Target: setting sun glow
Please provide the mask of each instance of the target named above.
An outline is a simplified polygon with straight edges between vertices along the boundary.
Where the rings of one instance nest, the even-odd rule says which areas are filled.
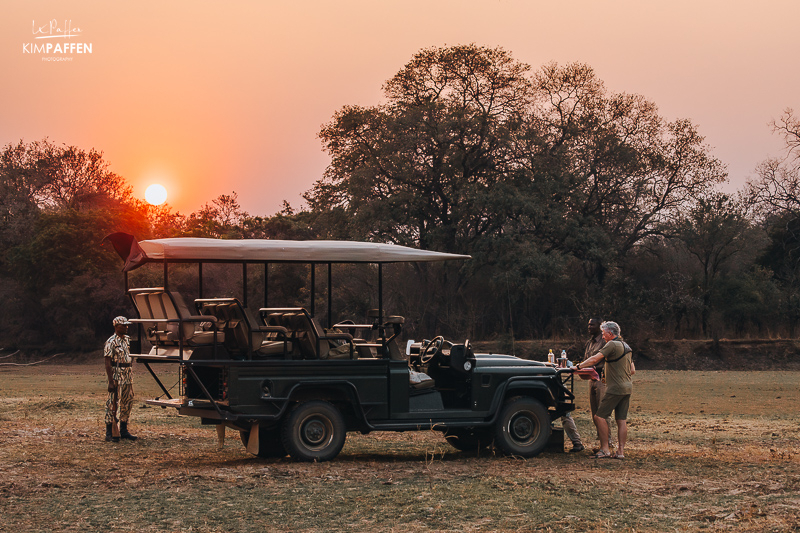
[[[167,198],[167,191],[163,185],[157,184],[153,184],[148,187],[145,192],[145,198],[148,203],[155,206],[163,204]]]

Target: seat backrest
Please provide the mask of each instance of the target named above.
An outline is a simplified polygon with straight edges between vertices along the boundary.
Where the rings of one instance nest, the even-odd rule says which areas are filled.
[[[132,299],[140,319],[145,319],[154,318],[148,302],[148,292],[137,292],[132,294]],[[152,333],[156,326],[156,322],[143,322],[142,326],[148,339],[151,343],[155,341],[155,337]]]
[[[163,320],[168,318],[167,313],[162,302],[163,291],[148,293],[147,297],[147,301],[153,317],[155,319]],[[177,324],[170,324],[163,322],[156,322],[155,329],[165,333],[157,335],[158,341],[162,343],[166,342],[171,343],[177,339]]]
[[[181,294],[173,291],[162,293],[161,298],[167,318],[170,319],[183,319],[192,316]],[[197,325],[193,322],[181,322],[180,324],[172,323],[168,324],[168,330],[171,331],[175,330],[176,334],[180,334],[184,341],[188,341],[192,339]]]
[[[404,360],[406,359],[403,353],[397,344],[396,339],[392,339],[387,342],[389,357],[390,360]]]
[[[248,308],[242,308],[244,312],[244,318],[249,331],[250,351],[257,351],[267,339],[266,333],[257,331],[259,324],[253,312]]]
[[[316,349],[317,339],[311,323],[304,313],[293,313],[287,319],[291,325],[292,334],[295,338],[300,349],[301,355],[304,359],[317,359],[318,355]]]
[[[311,328],[311,332],[313,336],[313,341],[316,349],[318,346],[317,358],[324,359],[328,358],[331,346],[329,340],[320,340],[320,337],[324,337],[324,331],[316,318],[312,318],[310,322]]]
[[[135,307],[136,307],[140,319],[153,318],[152,313],[150,309],[147,301],[147,297],[148,293],[142,292],[132,294],[132,299]]]
[[[236,318],[234,310],[235,304],[231,302],[218,303],[215,310],[215,315],[218,320],[218,327],[222,329],[229,327],[235,327],[236,323]]]
[[[261,348],[265,336],[263,332],[257,331],[258,325],[254,317],[249,309],[245,308],[237,302],[229,305],[226,312],[229,317],[229,324],[231,327],[237,344],[237,348],[242,352],[249,355]]]

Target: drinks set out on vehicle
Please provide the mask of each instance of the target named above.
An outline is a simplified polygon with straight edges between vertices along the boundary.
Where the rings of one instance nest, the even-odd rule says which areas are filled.
[[[343,447],[347,432],[438,430],[458,450],[476,450],[493,445],[504,453],[527,457],[538,455],[555,435],[552,422],[574,409],[570,370],[507,355],[474,353],[469,341],[455,343],[438,336],[400,348],[404,317],[385,314],[383,307],[383,266],[390,263],[466,260],[469,256],[422,250],[388,244],[342,241],[228,240],[197,238],[178,238],[137,241],[131,235],[117,233],[107,237],[125,262],[125,288],[139,317],[132,320],[141,334],[131,356],[148,370],[163,391],[163,398],[148,400],[147,404],[176,408],[180,414],[200,417],[204,423],[237,429],[248,451],[262,457],[289,455],[299,461],[332,460]],[[378,284],[378,308],[369,312],[366,320],[344,319],[332,324],[332,264],[377,264]],[[269,266],[274,264],[311,265],[310,306],[268,306]],[[242,298],[209,296],[203,278],[203,264],[240,264],[242,269]],[[170,264],[198,264],[196,294],[183,294],[170,286]],[[157,287],[130,287],[129,272],[149,263],[163,263],[163,282]],[[328,267],[327,327],[323,329],[315,312],[315,274],[318,266]],[[248,302],[247,269],[263,265],[264,306],[254,307]],[[173,398],[157,372],[177,368],[180,393]]]

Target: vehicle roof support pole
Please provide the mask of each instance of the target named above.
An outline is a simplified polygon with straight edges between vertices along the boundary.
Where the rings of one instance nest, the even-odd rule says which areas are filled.
[[[269,264],[264,260],[264,307],[269,307]]]
[[[328,263],[328,278],[327,283],[328,297],[327,324],[329,328],[335,323],[332,316],[332,263]]]
[[[125,270],[124,275],[124,283],[125,293],[128,297],[128,298],[133,304],[133,299],[129,292],[129,272]],[[137,322],[136,327],[137,331],[136,340],[140,342],[142,335],[142,324]],[[135,305],[134,303],[134,308],[136,308]]]
[[[198,284],[199,298],[204,298],[203,275],[203,263],[201,262],[199,263],[198,264]]]
[[[264,260],[264,307],[269,307],[269,292],[267,289],[269,286],[269,264]]]
[[[379,278],[378,283],[378,295],[379,301],[378,305],[379,311],[379,323],[383,323],[383,313],[384,315],[383,306],[383,264],[379,262],[378,267]],[[383,332],[383,327],[379,331]],[[380,335],[383,336],[383,333]]]
[[[242,302],[244,307],[248,307],[247,300],[248,302],[248,297],[247,274],[247,263],[243,261],[242,266],[242,277],[243,281],[242,285],[243,289],[243,298]]]
[[[311,272],[310,276],[311,280],[311,291],[310,289],[311,296],[310,313],[312,317],[315,317],[315,287],[316,283],[315,282],[315,269],[316,263],[310,263]]]
[[[164,270],[163,274],[164,286],[165,291],[169,290],[168,271],[168,262],[165,258],[164,263]]]

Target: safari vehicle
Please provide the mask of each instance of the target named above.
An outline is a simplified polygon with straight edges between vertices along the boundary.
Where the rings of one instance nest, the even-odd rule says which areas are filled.
[[[289,455],[298,461],[333,460],[343,447],[347,432],[440,430],[450,444],[461,450],[474,450],[494,445],[505,453],[525,457],[537,456],[548,444],[554,420],[574,409],[574,395],[565,385],[571,374],[544,364],[507,355],[475,354],[469,342],[453,343],[439,336],[400,348],[404,318],[383,313],[383,265],[397,262],[463,260],[470,256],[411,249],[395,245],[360,242],[328,241],[233,240],[178,238],[136,241],[131,235],[117,233],[108,237],[125,262],[125,288],[138,314],[139,337],[132,342],[132,357],[147,368],[164,393],[147,404],[178,409],[179,414],[200,417],[205,424],[222,425],[238,430],[248,451],[261,457]],[[332,320],[332,264],[365,262],[378,276],[378,308],[368,313],[370,320]],[[308,307],[272,307],[268,305],[270,264],[309,264],[311,296]],[[213,297],[204,293],[203,266],[210,263],[239,263],[242,268],[242,297]],[[170,286],[170,267],[180,263],[197,263],[198,286],[191,310],[183,295]],[[163,263],[163,286],[130,288],[129,272],[149,263]],[[315,314],[317,266],[327,266],[327,328],[323,328]],[[248,306],[247,269],[264,267],[264,306]],[[179,393],[173,398],[158,375],[177,368]]]

